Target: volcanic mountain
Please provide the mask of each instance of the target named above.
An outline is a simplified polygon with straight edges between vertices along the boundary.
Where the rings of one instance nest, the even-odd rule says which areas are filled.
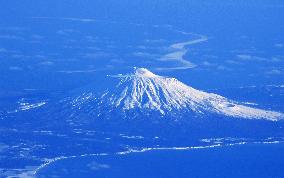
[[[103,115],[106,113],[110,113],[115,112],[119,114],[124,114],[125,118],[129,114],[141,115],[155,113],[163,117],[165,116],[174,117],[183,113],[184,115],[193,114],[204,115],[211,114],[215,114],[238,118],[253,119],[263,119],[276,121],[284,118],[284,114],[278,112],[270,111],[249,107],[216,94],[204,92],[190,87],[174,78],[165,77],[157,75],[144,68],[134,68],[134,71],[128,74],[123,75],[121,74],[107,77],[111,80],[109,88],[104,88],[101,92],[89,91],[84,91],[81,95],[67,99],[73,110],[80,110],[88,114]]]

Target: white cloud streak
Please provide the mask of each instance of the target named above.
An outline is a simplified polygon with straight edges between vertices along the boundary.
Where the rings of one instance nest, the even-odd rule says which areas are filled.
[[[186,46],[200,43],[205,42],[209,39],[208,38],[204,36],[202,36],[198,39],[192,40],[184,42],[176,43],[171,45],[170,48],[173,51],[163,56],[158,60],[161,61],[173,61],[177,62],[182,66],[176,67],[160,68],[156,68],[156,70],[163,70],[161,69],[170,70],[183,70],[196,67],[196,65],[189,61],[184,58],[185,55],[188,51],[188,49],[186,49]]]

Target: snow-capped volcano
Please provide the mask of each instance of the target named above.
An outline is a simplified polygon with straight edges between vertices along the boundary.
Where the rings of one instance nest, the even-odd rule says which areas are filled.
[[[82,107],[87,104],[90,111],[91,108],[96,108],[94,103],[98,103],[97,110],[109,110],[108,113],[112,110],[118,110],[122,112],[138,110],[148,112],[152,111],[160,113],[162,115],[171,115],[177,113],[184,113],[188,112],[202,114],[212,113],[234,117],[252,119],[256,119],[279,120],[284,118],[282,113],[253,108],[239,104],[236,102],[216,94],[203,92],[190,87],[174,78],[165,77],[157,75],[144,68],[134,68],[134,72],[124,75],[108,76],[117,80],[112,87],[106,89],[101,94],[89,92],[73,100],[73,106],[78,106]],[[91,104],[93,107],[89,108]]]

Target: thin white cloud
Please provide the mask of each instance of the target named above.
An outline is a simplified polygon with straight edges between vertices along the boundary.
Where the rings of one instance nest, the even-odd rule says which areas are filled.
[[[192,45],[204,42],[208,40],[208,38],[204,36],[202,36],[198,39],[192,40],[184,42],[176,43],[171,45],[170,48],[172,52],[166,54],[160,58],[159,57],[159,61],[171,61],[179,63],[180,66],[172,67],[168,68],[164,68],[166,70],[172,69],[173,70],[182,70],[196,67],[196,65],[189,61],[184,58],[184,57],[188,50],[187,50],[186,46],[191,45]],[[160,70],[163,68],[159,68],[157,68]]]
[[[64,70],[58,71],[56,72],[69,74],[78,73],[91,73],[99,71],[99,70],[94,69],[92,70]]]
[[[175,32],[185,35],[197,35],[191,32],[188,32],[180,30],[174,30]]]
[[[145,52],[134,52],[132,55],[136,57],[151,58],[155,58],[159,57],[159,55]]]
[[[266,73],[266,74],[273,75],[279,75],[283,74],[283,71],[279,69],[273,69],[267,72]]]
[[[96,20],[95,19],[87,18],[60,18],[63,20],[75,21],[84,22],[95,22]]]
[[[202,65],[210,67],[213,66],[213,67],[217,65],[215,64],[207,61],[203,61],[205,62],[202,62]]]
[[[236,56],[238,57],[237,58],[244,61],[251,61],[266,62],[272,62],[274,61],[268,58],[257,56],[246,54],[240,54]]]
[[[179,51],[178,51],[166,54],[167,55],[162,56],[160,60],[163,61],[172,61],[170,60],[177,61],[182,61],[183,56],[185,55],[187,51],[185,50],[181,50]]]
[[[44,62],[40,62],[39,65],[47,66],[51,66],[55,64],[51,61],[42,61]]]
[[[89,42],[93,42],[94,43],[99,41],[100,39],[99,38],[95,36],[88,35],[83,38],[85,39]]]
[[[100,51],[100,52],[91,53],[87,53],[83,55],[83,57],[88,58],[95,59],[102,58],[106,58],[113,57],[113,55],[105,52]]]
[[[61,73],[72,74],[75,73],[90,73],[102,71],[111,70],[115,67],[111,65],[107,65],[103,68],[95,69],[90,69],[74,70],[61,70],[56,72]]]
[[[186,66],[182,67],[159,67],[153,68],[154,70],[159,71],[166,71],[179,70],[184,70],[193,68],[190,66],[186,67],[188,66]]]
[[[225,66],[221,65],[220,65],[216,67],[218,68],[216,69],[226,71],[231,71],[231,69]]]
[[[90,18],[81,18],[65,17],[58,17],[60,18],[52,17],[31,17],[34,19],[49,19],[53,20],[51,19],[58,20],[72,21],[83,22],[94,22],[97,20]]]
[[[149,43],[163,43],[168,41],[164,39],[163,39],[145,39],[144,42]]]
[[[276,48],[284,48],[284,44],[280,43],[278,43],[274,45]]]
[[[178,43],[171,45],[172,48],[177,49],[183,49],[186,47],[184,46],[191,45],[203,42],[208,41],[208,38],[204,36],[201,37],[201,38],[194,40],[192,40],[184,42]]]
[[[236,64],[238,65],[243,64],[239,61],[237,60],[226,60],[225,62],[229,64],[237,65]]]
[[[237,59],[247,60],[251,60],[252,58],[252,56],[250,55],[244,54],[240,54],[236,56],[239,58]]]

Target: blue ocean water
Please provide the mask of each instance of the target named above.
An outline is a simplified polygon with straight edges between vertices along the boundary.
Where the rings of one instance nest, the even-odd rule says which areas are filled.
[[[50,177],[54,176],[65,177],[71,176],[76,177],[283,177],[282,163],[283,161],[283,144],[267,144],[265,145],[246,145],[238,146],[213,148],[209,149],[183,150],[179,151],[175,150],[159,150],[140,153],[135,153],[119,155],[83,156],[82,157],[68,158],[60,160],[50,166],[47,166],[38,171],[39,177]]]
[[[85,110],[78,113],[69,107],[64,107],[64,101],[90,90],[113,85],[105,77],[129,72],[134,67],[144,67],[159,75],[177,78],[185,84],[206,92],[218,94],[247,106],[284,113],[284,40],[283,31],[284,3],[279,0],[220,1],[172,0],[166,2],[161,0],[143,1],[69,1],[41,0],[22,3],[12,0],[0,3],[0,177],[193,177],[284,177],[281,163],[283,159],[284,125],[283,121],[249,120],[208,114],[198,119],[189,115],[180,121],[162,120],[153,115],[137,120],[127,119],[99,120],[93,117]]]

